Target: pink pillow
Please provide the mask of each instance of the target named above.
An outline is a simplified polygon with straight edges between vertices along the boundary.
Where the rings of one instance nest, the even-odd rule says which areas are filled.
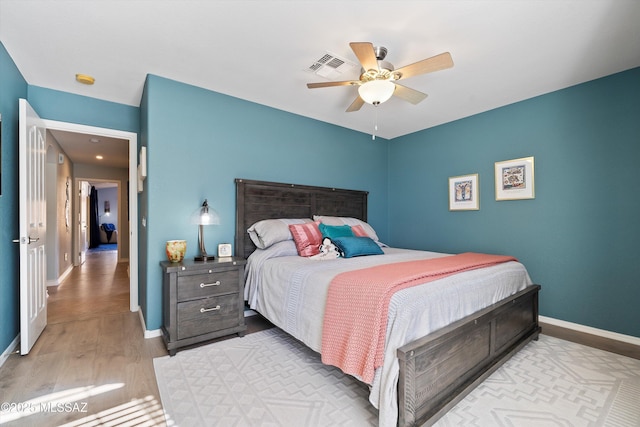
[[[308,257],[314,255],[319,254],[319,247],[322,241],[322,235],[318,227],[320,223],[320,221],[301,224],[293,224],[289,225],[289,229],[293,237],[299,256]]]
[[[356,225],[351,227],[353,234],[358,237],[369,237],[369,236],[362,226],[363,225]]]

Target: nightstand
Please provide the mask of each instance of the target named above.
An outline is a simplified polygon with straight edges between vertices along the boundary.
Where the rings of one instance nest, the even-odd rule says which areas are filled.
[[[162,335],[170,355],[174,356],[178,348],[236,333],[240,336],[244,335],[246,328],[244,321],[244,303],[243,292],[245,259],[236,257],[226,258],[221,262],[217,257],[214,261],[200,262],[188,260],[178,263],[173,263],[166,261],[160,263],[163,271],[163,320]]]

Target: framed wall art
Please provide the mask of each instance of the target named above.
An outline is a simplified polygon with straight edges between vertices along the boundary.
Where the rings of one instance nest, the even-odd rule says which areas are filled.
[[[70,210],[71,206],[70,205],[71,185],[72,185],[70,177],[66,178],[65,202],[64,210],[65,220],[65,224],[67,232],[71,231],[70,230]]]
[[[527,157],[523,158],[497,162],[495,164],[495,188],[497,201],[510,200],[531,199],[535,198],[534,184],[534,157]]]
[[[449,211],[468,210],[479,210],[479,195],[478,174],[449,177]]]

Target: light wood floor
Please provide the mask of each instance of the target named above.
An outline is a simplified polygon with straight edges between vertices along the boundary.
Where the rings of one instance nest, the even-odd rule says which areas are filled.
[[[0,423],[1,427],[28,426],[101,426],[105,425],[132,426],[165,426],[153,365],[153,358],[168,355],[161,338],[144,339],[138,313],[129,312],[129,281],[126,270],[127,264],[117,264],[117,252],[96,252],[88,255],[87,262],[74,270],[59,287],[49,289],[48,310],[48,325],[30,353],[24,357],[14,352],[0,369],[0,401],[26,405],[21,412],[3,413]],[[638,346],[621,346],[600,340],[596,342],[577,333],[542,324],[545,333],[640,359]],[[258,315],[246,318],[249,334],[273,326]]]
[[[165,426],[153,365],[153,358],[168,355],[161,338],[145,339],[138,313],[129,312],[129,281],[126,263],[117,263],[117,251],[89,253],[85,264],[75,268],[61,285],[49,288],[48,308],[48,325],[28,355],[22,357],[17,353],[10,355],[0,370],[0,401],[25,405],[22,411],[4,412],[0,418],[1,427],[34,426]],[[247,334],[273,326],[259,316],[247,317]]]
[[[74,269],[65,281],[56,288],[49,288],[48,311],[48,325],[28,356],[12,354],[0,370],[0,389],[3,401],[17,404],[31,402],[23,411],[6,414],[0,424],[10,426],[71,426],[126,425],[126,419],[136,426],[164,425],[161,406],[152,362],[152,358],[168,354],[160,338],[144,339],[138,313],[129,312],[129,281],[126,270],[127,264],[117,263],[117,252],[97,252],[89,254],[86,263]],[[57,406],[56,401],[67,405]]]

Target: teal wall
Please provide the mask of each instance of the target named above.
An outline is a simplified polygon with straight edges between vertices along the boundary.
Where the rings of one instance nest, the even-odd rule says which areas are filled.
[[[45,119],[117,130],[138,133],[140,129],[140,109],[135,107],[59,91],[30,85],[28,89],[28,101],[41,118]]]
[[[147,317],[148,298],[147,271],[147,266],[149,261],[148,240],[148,229],[146,226],[149,201],[147,187],[148,179],[143,182],[143,190],[138,196],[138,242],[139,246],[138,261],[138,301],[145,319],[145,328],[152,329],[148,326]],[[140,132],[138,137],[140,146],[148,147],[148,133],[149,128],[148,111],[148,85],[149,77],[145,81],[140,107]],[[147,159],[150,157],[147,152]],[[140,158],[137,163],[140,164]]]
[[[640,154],[640,69],[635,69],[389,141],[370,136],[152,75],[147,78],[140,108],[133,107],[28,85],[0,43],[0,112],[2,116],[2,195],[0,199],[0,254],[6,262],[0,263],[0,350],[4,351],[18,333],[18,248],[11,243],[18,226],[17,195],[17,99],[25,96],[43,118],[139,133],[140,144],[148,147],[148,177],[139,198],[139,297],[148,330],[161,327],[161,276],[159,262],[165,259],[164,242],[171,239],[187,239],[189,257],[196,255],[197,229],[187,219],[205,197],[220,214],[223,224],[205,229],[207,249],[214,253],[218,242],[233,242],[235,198],[234,177],[370,190],[369,219],[382,238],[393,245],[450,252],[473,251],[514,254],[526,264],[534,280],[542,285],[541,315],[640,337],[640,312],[636,307],[640,297],[638,252],[640,200],[632,190]],[[536,199],[498,202],[494,201],[493,162],[526,156],[535,156]],[[480,211],[448,212],[447,177],[471,173],[480,173],[481,207]]]
[[[389,237],[392,245],[448,252],[475,251],[513,254],[526,265],[534,281],[542,285],[540,315],[634,336],[640,337],[640,249],[640,199],[637,188],[640,153],[640,68],[631,70],[511,105],[393,140],[390,145],[389,172]],[[535,200],[495,201],[494,180],[494,162],[528,156],[535,156]],[[448,207],[448,177],[479,172],[480,192],[480,211],[449,212]]]
[[[380,139],[373,140],[367,135],[156,76],[150,75],[147,79],[141,110],[143,119],[142,140],[148,147],[148,177],[145,182],[145,191],[148,204],[141,214],[147,216],[146,241],[148,252],[145,265],[141,267],[142,282],[148,284],[141,303],[148,329],[158,329],[161,325],[161,273],[159,262],[166,259],[164,248],[166,240],[187,239],[187,258],[197,254],[197,227],[189,223],[189,217],[205,198],[220,215],[222,224],[205,228],[206,248],[214,253],[219,242],[234,242],[235,212],[235,178],[241,178],[326,186],[370,191],[369,220],[383,238],[387,236],[387,141]]]
[[[27,97],[27,83],[19,71],[2,43],[0,43],[0,112],[2,119],[1,129],[0,166],[0,260],[0,327],[0,354],[6,349],[19,333],[19,247],[12,240],[18,238],[19,219],[18,218],[18,99]]]

